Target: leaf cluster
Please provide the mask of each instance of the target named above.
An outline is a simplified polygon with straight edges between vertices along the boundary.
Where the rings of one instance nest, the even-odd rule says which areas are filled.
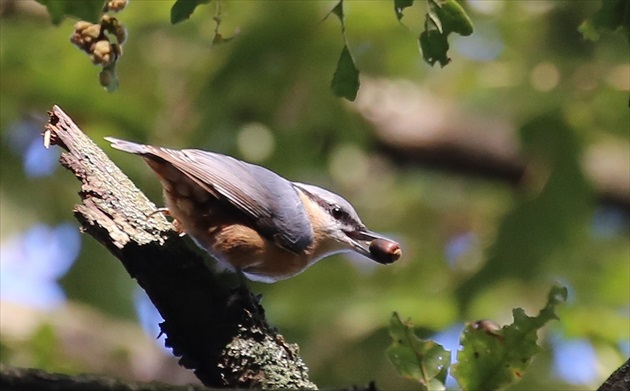
[[[470,323],[463,330],[460,341],[461,347],[457,354],[457,363],[450,365],[451,352],[432,340],[423,340],[417,337],[410,322],[402,322],[398,314],[394,313],[390,321],[389,329],[393,342],[387,351],[387,357],[401,375],[418,382],[423,390],[446,390],[446,378],[449,368],[463,390],[494,390],[503,389],[520,379],[540,347],[537,343],[537,331],[551,320],[558,319],[554,309],[566,300],[568,292],[565,287],[555,286],[550,289],[545,307],[534,317],[527,316],[521,307],[513,310],[514,323],[499,328],[494,322],[486,320]]]

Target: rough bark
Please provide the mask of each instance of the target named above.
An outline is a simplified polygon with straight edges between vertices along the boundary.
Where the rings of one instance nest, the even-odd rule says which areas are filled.
[[[598,389],[597,391],[625,391],[630,390],[630,359],[629,359],[614,372],[611,375]]]
[[[298,346],[286,343],[281,335],[267,323],[263,309],[246,287],[231,288],[229,284],[238,285],[233,277],[212,272],[198,253],[191,247],[188,239],[180,237],[167,220],[146,197],[73,122],[59,107],[54,106],[44,136],[45,143],[59,146],[66,150],[60,158],[61,164],[74,173],[81,183],[81,204],[75,206],[74,213],[83,231],[96,239],[121,261],[128,272],[146,292],[164,319],[160,329],[167,335],[166,344],[180,360],[181,365],[194,371],[195,375],[207,386],[282,388],[317,388],[308,380],[307,369],[297,352]]]

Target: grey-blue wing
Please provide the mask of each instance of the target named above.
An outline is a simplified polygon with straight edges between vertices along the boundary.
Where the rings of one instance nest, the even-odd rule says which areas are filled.
[[[211,193],[231,204],[251,218],[257,229],[265,236],[274,241],[280,246],[295,253],[299,253],[312,243],[313,233],[309,217],[295,189],[289,181],[269,170],[259,166],[247,163],[225,155],[193,149],[183,150],[172,150],[165,148],[149,146],[112,138],[107,138],[115,148],[147,157],[155,157],[166,161]]]
[[[232,204],[253,218],[260,232],[274,241],[282,247],[296,253],[303,251],[313,241],[313,232],[309,218],[295,189],[289,181],[265,168],[244,162],[228,156],[199,150],[181,150],[185,157],[182,162],[178,159],[168,161],[192,179],[209,186],[224,197]]]

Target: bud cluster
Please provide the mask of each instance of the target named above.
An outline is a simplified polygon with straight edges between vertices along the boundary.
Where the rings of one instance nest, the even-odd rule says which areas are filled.
[[[114,12],[118,12],[125,8],[128,2],[128,0],[110,0],[108,1],[107,1],[104,7],[104,12],[108,12],[110,11]]]
[[[117,79],[115,73],[115,65],[117,61],[122,54],[122,46],[127,37],[127,31],[124,25],[114,17],[106,13],[110,11],[117,12],[123,9],[127,4],[129,0],[108,0],[103,9],[104,13],[101,17],[100,22],[95,24],[87,21],[80,21],[75,24],[73,33],[69,40],[77,47],[88,55],[93,64],[103,67],[99,77],[102,85],[109,90],[115,90],[117,83]]]
[[[127,35],[125,27],[114,18],[106,14],[101,19],[100,24],[94,24],[84,21],[80,21],[75,24],[73,33],[70,39],[73,44],[83,51],[87,53],[93,63],[97,65],[108,66],[117,60],[122,54],[122,44],[125,40]],[[116,40],[115,44],[110,41],[110,37],[106,32],[113,35]]]

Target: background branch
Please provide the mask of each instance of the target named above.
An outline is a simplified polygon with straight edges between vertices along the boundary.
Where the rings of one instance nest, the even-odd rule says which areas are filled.
[[[468,112],[453,102],[440,100],[433,94],[408,84],[382,79],[373,79],[365,77],[362,81],[362,89],[354,107],[374,128],[380,149],[393,161],[403,165],[423,165],[434,168],[443,168],[469,176],[479,176],[502,180],[512,184],[519,184],[527,175],[527,161],[520,144],[517,127],[507,120],[482,114]],[[592,184],[600,202],[615,205],[630,213],[630,156],[627,145],[621,140],[612,139],[589,146],[582,157],[581,165],[586,176]]]
[[[0,388],[4,391],[46,391],[53,390],[76,391],[132,391],[136,390],[151,391],[205,391],[210,389],[200,385],[192,385],[192,384],[177,386],[156,382],[125,382],[111,377],[91,374],[87,375],[71,375],[52,373],[37,369],[15,368],[0,364]]]

